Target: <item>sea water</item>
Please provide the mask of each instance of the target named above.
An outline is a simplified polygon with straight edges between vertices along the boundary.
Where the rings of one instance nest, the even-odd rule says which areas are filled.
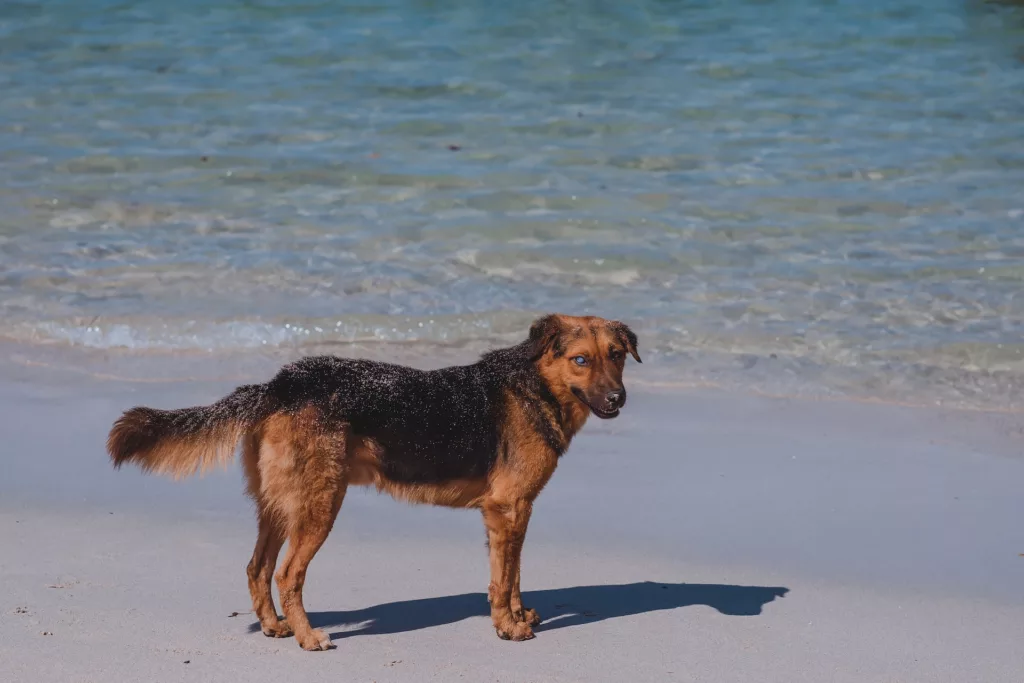
[[[647,376],[745,387],[1005,408],[1024,404],[1024,4],[976,0],[746,1],[561,1],[5,0],[0,4],[0,337],[26,345],[66,345],[129,354],[150,351],[220,353],[275,349],[292,354],[400,343],[404,354],[514,343],[539,312],[594,314],[625,320],[639,333]]]

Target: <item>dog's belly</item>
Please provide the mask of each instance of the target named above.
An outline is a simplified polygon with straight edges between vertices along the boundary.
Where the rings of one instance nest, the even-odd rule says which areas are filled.
[[[399,500],[409,502],[459,508],[478,507],[488,488],[488,480],[486,476],[460,478],[436,481],[399,481],[387,476],[381,465],[386,455],[383,448],[372,439],[362,438],[349,453],[348,481],[350,485],[361,486],[372,486]]]
[[[498,426],[485,413],[481,415],[442,404],[435,404],[428,407],[419,407],[399,413],[387,411],[356,411],[347,419],[351,436],[371,446],[381,475],[387,480],[408,485],[431,484],[440,485],[455,480],[472,480],[486,478],[495,463],[499,446]]]

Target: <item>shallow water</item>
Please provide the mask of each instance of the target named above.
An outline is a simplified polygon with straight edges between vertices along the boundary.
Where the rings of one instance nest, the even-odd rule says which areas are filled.
[[[518,339],[537,312],[595,313],[631,322],[661,376],[779,389],[1002,407],[1024,406],[1024,5],[973,0],[832,2],[440,3],[406,0],[388,3],[50,0],[0,3],[0,316],[3,336],[22,342],[140,350],[312,349],[346,343],[402,342],[404,350],[484,346]]]

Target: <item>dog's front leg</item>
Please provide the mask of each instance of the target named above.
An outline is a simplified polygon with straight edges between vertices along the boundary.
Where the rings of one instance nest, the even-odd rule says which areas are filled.
[[[540,624],[542,620],[536,610],[526,607],[522,603],[520,584],[521,566],[521,557],[522,543],[520,546],[520,557],[517,562],[516,566],[514,583],[510,598],[510,608],[516,621],[523,621],[532,626],[536,626]]]
[[[535,610],[525,607],[522,602],[520,581],[521,577],[521,565],[522,549],[525,542],[525,536],[532,508],[532,506],[527,509],[525,514],[526,518],[523,522],[523,536],[518,546],[519,551],[515,560],[514,579],[510,599],[510,608],[516,620],[525,622],[531,626],[539,625],[542,621],[540,616]]]
[[[490,501],[483,506],[483,515],[489,540],[491,577],[488,589],[492,620],[499,637],[508,640],[526,640],[535,637],[529,624],[516,618],[511,605],[514,587],[520,611],[522,602],[518,598],[517,576],[521,551],[532,506],[530,502],[522,499],[509,503]]]

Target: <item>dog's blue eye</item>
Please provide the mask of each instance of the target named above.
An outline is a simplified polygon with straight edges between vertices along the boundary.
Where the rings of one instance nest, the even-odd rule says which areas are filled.
[[[576,364],[580,366],[586,365],[587,362],[585,357],[583,356],[576,356],[572,359],[575,364]]]

